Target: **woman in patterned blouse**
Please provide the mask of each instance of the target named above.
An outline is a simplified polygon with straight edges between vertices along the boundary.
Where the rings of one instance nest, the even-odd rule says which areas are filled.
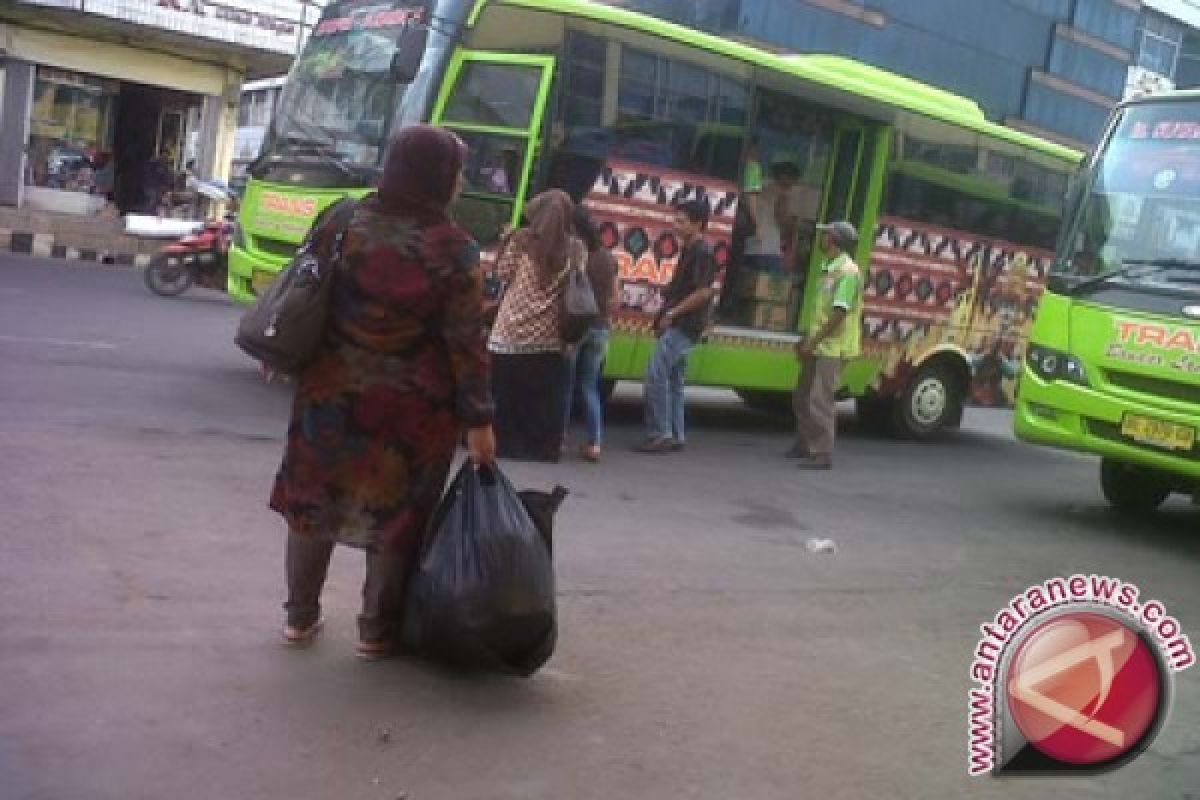
[[[573,232],[574,205],[567,193],[553,189],[531,199],[523,212],[526,225],[514,232],[502,246],[495,271],[507,287],[487,346],[492,355],[493,394],[496,402],[496,430],[499,456],[510,459],[555,462],[560,459],[563,439],[562,410],[565,402],[566,376],[565,348],[560,329],[564,291],[569,267],[582,267],[586,259],[586,248]]]

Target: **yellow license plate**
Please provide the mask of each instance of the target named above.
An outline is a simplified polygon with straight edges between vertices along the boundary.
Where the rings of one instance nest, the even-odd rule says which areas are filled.
[[[1196,441],[1196,430],[1192,427],[1132,414],[1127,414],[1123,417],[1121,429],[1122,434],[1138,442],[1166,449],[1188,451],[1194,448]]]
[[[252,288],[256,294],[260,293],[272,284],[277,276],[277,274],[260,270],[254,270],[252,278]]]

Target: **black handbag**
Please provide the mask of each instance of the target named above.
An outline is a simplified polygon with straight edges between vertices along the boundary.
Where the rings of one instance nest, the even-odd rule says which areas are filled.
[[[292,375],[298,372],[314,357],[325,334],[334,272],[341,255],[342,244],[357,204],[348,198],[330,208],[317,222],[292,260],[243,316],[234,341],[243,351],[275,372]],[[327,226],[333,226],[338,230],[328,263],[322,263],[313,249],[318,232]]]

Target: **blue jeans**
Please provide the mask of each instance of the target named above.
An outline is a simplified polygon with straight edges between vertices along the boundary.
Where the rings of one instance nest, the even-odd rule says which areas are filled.
[[[671,438],[680,443],[685,443],[685,412],[684,389],[689,354],[696,344],[693,340],[673,327],[659,338],[655,351],[649,363],[644,384],[644,406],[646,434],[651,439]]]
[[[567,378],[565,428],[569,430],[577,385],[581,386],[585,412],[585,422],[589,445],[600,446],[603,440],[604,410],[600,387],[602,372],[609,346],[610,330],[606,327],[592,327],[578,345],[572,357],[567,359]]]

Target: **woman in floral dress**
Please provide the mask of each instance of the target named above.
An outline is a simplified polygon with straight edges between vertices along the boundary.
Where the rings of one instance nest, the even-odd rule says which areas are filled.
[[[421,125],[400,132],[389,146],[379,191],[318,223],[312,235],[317,254],[328,263],[342,228],[346,230],[335,272],[327,334],[320,352],[299,376],[285,453],[269,504],[289,522],[286,562],[288,594],[284,640],[297,645],[311,641],[321,626],[319,597],[335,542],[366,550],[366,575],[359,626],[359,655],[370,658],[385,654],[399,633],[406,583],[422,532],[442,493],[459,436],[465,428],[470,457],[477,463],[492,463],[495,451],[477,246],[446,212],[459,190],[466,147],[452,132]]]

